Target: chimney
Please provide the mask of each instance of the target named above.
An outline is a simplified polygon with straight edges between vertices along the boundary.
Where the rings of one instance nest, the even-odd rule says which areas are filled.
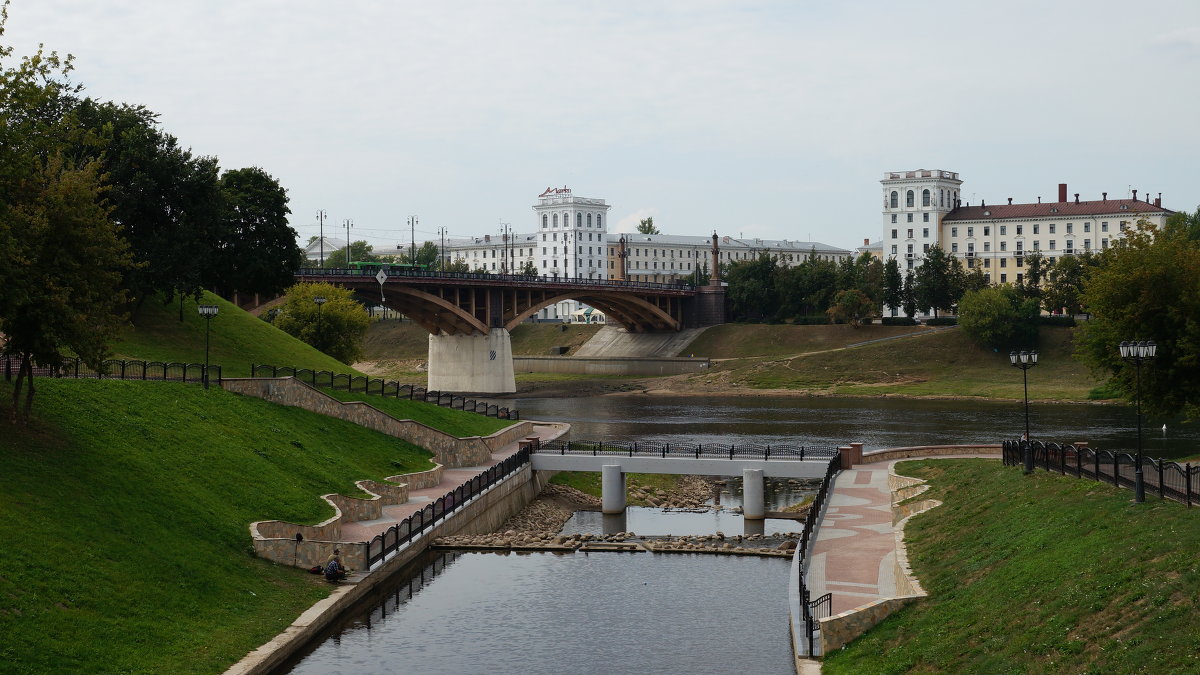
[[[863,243],[864,246],[869,246],[870,242],[869,238],[864,238]]]
[[[1058,200],[1061,204],[1067,202],[1067,184],[1061,182],[1058,186]]]
[[[1008,205],[1012,205],[1012,201],[1013,199],[1014,198],[1010,197],[1008,199]]]
[[[1079,193],[1074,193],[1075,201],[1075,203],[1079,204]]]
[[[484,242],[490,242],[490,234],[485,234],[484,237]]]
[[[981,199],[981,207],[986,207],[986,203],[985,200]]]
[[[1038,204],[1040,204],[1042,203],[1042,199],[1041,196],[1038,196]]]
[[[1137,201],[1137,192],[1138,192],[1135,188],[1132,192],[1133,200],[1136,201]]]
[[[1161,208],[1161,193],[1158,193],[1157,197],[1156,197],[1154,202],[1154,206],[1157,207]]]
[[[1102,195],[1103,201],[1107,201],[1107,192],[1103,192]]]

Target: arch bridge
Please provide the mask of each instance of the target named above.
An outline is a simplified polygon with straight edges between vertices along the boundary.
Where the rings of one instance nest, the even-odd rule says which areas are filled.
[[[509,393],[515,391],[509,331],[544,308],[565,300],[575,300],[600,309],[612,320],[634,333],[673,331],[724,322],[724,290],[721,286],[697,288],[686,284],[561,277],[460,273],[387,268],[371,269],[300,269],[295,276],[297,282],[324,282],[347,288],[368,302],[377,303],[403,313],[429,332],[429,387],[439,390],[485,393]]]

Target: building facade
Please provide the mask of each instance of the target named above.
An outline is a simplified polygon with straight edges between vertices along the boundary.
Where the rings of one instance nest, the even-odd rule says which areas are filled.
[[[1137,189],[1132,191],[1132,198],[1110,200],[1105,192],[1099,200],[1081,201],[1078,192],[1069,200],[1066,183],[1058,185],[1057,201],[1014,204],[1011,197],[1003,204],[988,205],[983,199],[977,207],[962,203],[959,195],[962,182],[957,173],[939,170],[888,172],[882,181],[883,203],[882,259],[898,259],[902,271],[916,269],[934,244],[960,259],[968,269],[981,268],[991,283],[1020,283],[1024,281],[1025,256],[1037,251],[1052,264],[1060,256],[1105,250],[1143,219],[1160,228],[1172,212],[1161,207],[1161,194],[1151,202],[1149,193],[1139,200]],[[897,316],[899,308],[884,308],[885,315]]]
[[[626,267],[624,273],[629,280],[667,283],[689,280],[698,269],[708,274],[711,258],[712,238],[703,236],[628,233],[608,235],[608,268],[610,277],[619,277],[621,239],[624,239]],[[719,260],[723,264],[753,260],[764,254],[775,256],[783,265],[796,266],[809,257],[840,262],[854,252],[816,242],[735,238],[724,235],[718,239]]]

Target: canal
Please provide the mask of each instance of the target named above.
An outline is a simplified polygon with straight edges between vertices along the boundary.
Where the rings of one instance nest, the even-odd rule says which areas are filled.
[[[612,553],[568,554],[431,553],[350,615],[288,667],[294,673],[555,673],[792,673],[786,601],[789,564],[785,560],[719,556]],[[1021,404],[974,401],[881,399],[620,396],[515,400],[524,418],[570,422],[574,438],[828,445],[860,441],[869,449],[947,443],[991,443],[1020,435],[1025,425]],[[1086,440],[1098,448],[1132,449],[1135,441],[1134,416],[1126,406],[1038,405],[1032,409],[1033,437],[1065,441]],[[743,533],[741,516],[733,513],[665,513],[656,509],[630,509],[621,528],[645,535]],[[1149,420],[1145,440],[1146,452],[1160,457],[1196,454],[1200,433],[1189,424]],[[579,512],[563,531],[600,533],[607,529],[599,513]],[[781,485],[773,506],[792,501],[803,488]],[[767,520],[767,533],[799,530],[796,521]],[[739,502],[736,479],[720,497],[725,506]]]

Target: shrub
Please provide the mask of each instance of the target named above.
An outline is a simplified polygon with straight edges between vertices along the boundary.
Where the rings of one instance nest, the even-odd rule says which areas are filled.
[[[888,326],[914,326],[918,324],[916,320],[910,317],[896,317],[881,317],[881,325]]]
[[[929,326],[953,326],[958,325],[958,317],[933,317],[926,320],[925,324]]]
[[[1049,316],[1040,316],[1038,320],[1039,325],[1058,327],[1075,327],[1077,324],[1075,318],[1069,315],[1051,315]]]
[[[967,292],[959,303],[959,324],[971,339],[984,347],[1005,350],[1032,346],[1036,344],[1039,309],[1036,299],[1024,298],[1022,294],[1011,286],[1003,285]]]

